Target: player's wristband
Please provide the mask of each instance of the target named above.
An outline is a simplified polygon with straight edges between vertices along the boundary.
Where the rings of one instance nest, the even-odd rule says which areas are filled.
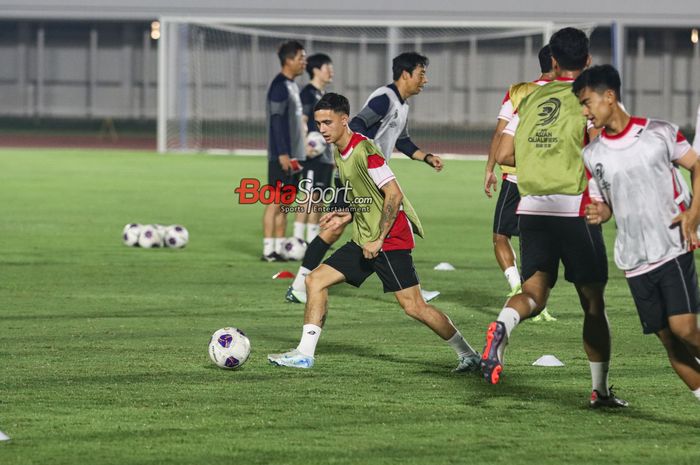
[[[426,154],[423,160],[425,163],[432,167],[433,167],[432,163],[430,162],[428,157],[434,158],[434,155],[431,153],[427,153],[429,154]]]

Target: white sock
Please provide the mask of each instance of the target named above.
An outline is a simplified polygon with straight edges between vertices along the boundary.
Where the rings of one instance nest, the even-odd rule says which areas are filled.
[[[506,331],[506,341],[498,347],[498,353],[497,353],[499,360],[504,361],[504,352],[510,338],[511,333],[515,327],[519,324],[520,320],[520,316],[516,310],[510,307],[506,307],[501,310],[497,319],[497,320],[503,323],[505,327]]]
[[[303,327],[302,337],[298,346],[297,345],[297,350],[303,354],[312,357],[314,356],[316,347],[321,334],[322,328],[312,324],[304,324]]]
[[[320,227],[318,224],[308,223],[306,225],[306,242],[309,243],[318,235],[320,231]]]
[[[295,220],[294,225],[294,237],[298,238],[299,239],[304,240],[304,235],[306,227],[306,224],[302,222],[296,222]]]
[[[520,323],[520,316],[517,311],[513,308],[509,307],[504,307],[499,314],[497,321],[503,322],[505,326],[506,330],[507,337],[510,338],[511,331]]]
[[[305,283],[305,277],[312,271],[302,266],[300,266],[296,276],[292,284],[292,289],[296,291],[306,292]]]
[[[446,341],[450,346],[456,353],[458,357],[461,357],[475,354],[475,351],[473,349],[464,338],[458,330],[450,339]]]
[[[609,396],[608,381],[609,362],[593,362],[589,361],[590,368],[591,372],[592,382],[592,389],[598,391],[601,395],[605,396]]]
[[[511,290],[515,289],[516,287],[521,285],[521,279],[520,275],[516,266],[511,266],[504,271],[504,274],[510,286]]]
[[[697,389],[693,391],[692,392],[699,401],[700,399],[700,388]]]
[[[267,237],[263,239],[263,255],[267,256],[268,255],[269,255],[275,251],[275,242],[274,238],[269,238]]]
[[[283,244],[283,240],[284,242],[285,238],[274,238],[274,250],[277,254],[281,254],[282,252]]]

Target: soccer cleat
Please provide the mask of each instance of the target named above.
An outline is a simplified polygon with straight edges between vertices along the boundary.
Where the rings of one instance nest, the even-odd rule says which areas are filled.
[[[304,355],[296,349],[294,349],[285,353],[277,354],[268,354],[268,361],[272,364],[279,366],[308,369],[313,367],[314,363],[314,357]]]
[[[557,321],[557,318],[553,317],[548,311],[546,307],[545,309],[543,309],[541,313],[535,317],[531,319],[533,322],[548,321]]]
[[[490,324],[487,330],[486,343],[480,363],[481,370],[484,377],[490,384],[498,384],[503,367],[502,362],[499,356],[499,350],[502,344],[506,344],[506,329],[504,323],[496,321]]]
[[[597,390],[593,390],[591,394],[590,403],[590,408],[623,408],[628,406],[628,402],[615,396],[612,387],[609,387],[609,396],[604,396],[600,394]]]
[[[510,298],[522,292],[522,288],[521,285],[518,285],[512,289],[511,290],[507,295],[507,298]]]
[[[429,291],[421,289],[421,294],[424,299],[426,303],[431,301],[438,297],[441,293],[438,291]]]
[[[292,286],[290,286],[287,291],[285,297],[285,301],[292,303],[298,303],[305,304],[307,300],[306,292],[294,290]]]
[[[261,256],[261,261],[274,262],[286,262],[287,260],[279,254],[275,252],[270,253],[270,254]]]
[[[478,371],[480,367],[480,361],[481,357],[479,353],[475,353],[468,355],[459,357],[459,362],[457,367],[452,371],[457,373],[470,372]]]

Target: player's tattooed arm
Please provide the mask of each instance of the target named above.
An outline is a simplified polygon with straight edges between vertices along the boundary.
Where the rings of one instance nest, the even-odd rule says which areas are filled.
[[[379,226],[381,231],[379,238],[377,240],[368,242],[363,245],[363,253],[364,257],[370,259],[376,257],[381,249],[384,240],[389,233],[395,221],[398,214],[403,197],[403,194],[396,180],[392,180],[381,188],[384,198],[384,203]]]

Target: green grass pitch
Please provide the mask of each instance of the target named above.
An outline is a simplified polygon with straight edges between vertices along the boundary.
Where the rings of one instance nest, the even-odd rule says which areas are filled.
[[[13,438],[0,444],[0,464],[202,464],[206,463],[277,464],[692,464],[700,463],[700,405],[672,371],[656,338],[643,335],[624,280],[612,264],[607,299],[614,340],[611,382],[632,407],[624,411],[591,411],[586,407],[591,383],[581,341],[581,312],[573,288],[560,279],[548,307],[560,320],[554,323],[523,323],[513,335],[502,383],[491,387],[476,375],[453,375],[454,355],[438,337],[403,314],[391,295],[384,295],[375,277],[358,290],[344,284],[331,290],[329,316],[312,371],[295,371],[267,365],[266,354],[295,347],[300,335],[303,307],[282,301],[288,281],[271,280],[273,273],[298,266],[260,263],[262,205],[238,205],[233,190],[243,176],[265,176],[264,158],[65,150],[1,150],[0,155],[0,429]],[[413,257],[425,288],[443,291],[435,304],[449,315],[476,349],[482,350],[485,328],[502,306],[508,288],[491,252],[491,227],[494,202],[482,194],[483,161],[448,161],[444,173],[432,173],[424,164],[394,161],[393,168],[426,227],[427,239],[419,241]],[[183,223],[190,231],[190,245],[182,250],[144,250],[122,246],[119,236],[124,223]],[[240,371],[225,371],[212,366],[205,350],[211,332],[226,325],[243,328],[252,340],[252,357]],[[567,365],[561,368],[532,367],[531,363],[542,354],[554,354]],[[442,260],[454,264],[454,273],[432,270]],[[606,226],[609,251],[614,227]]]

